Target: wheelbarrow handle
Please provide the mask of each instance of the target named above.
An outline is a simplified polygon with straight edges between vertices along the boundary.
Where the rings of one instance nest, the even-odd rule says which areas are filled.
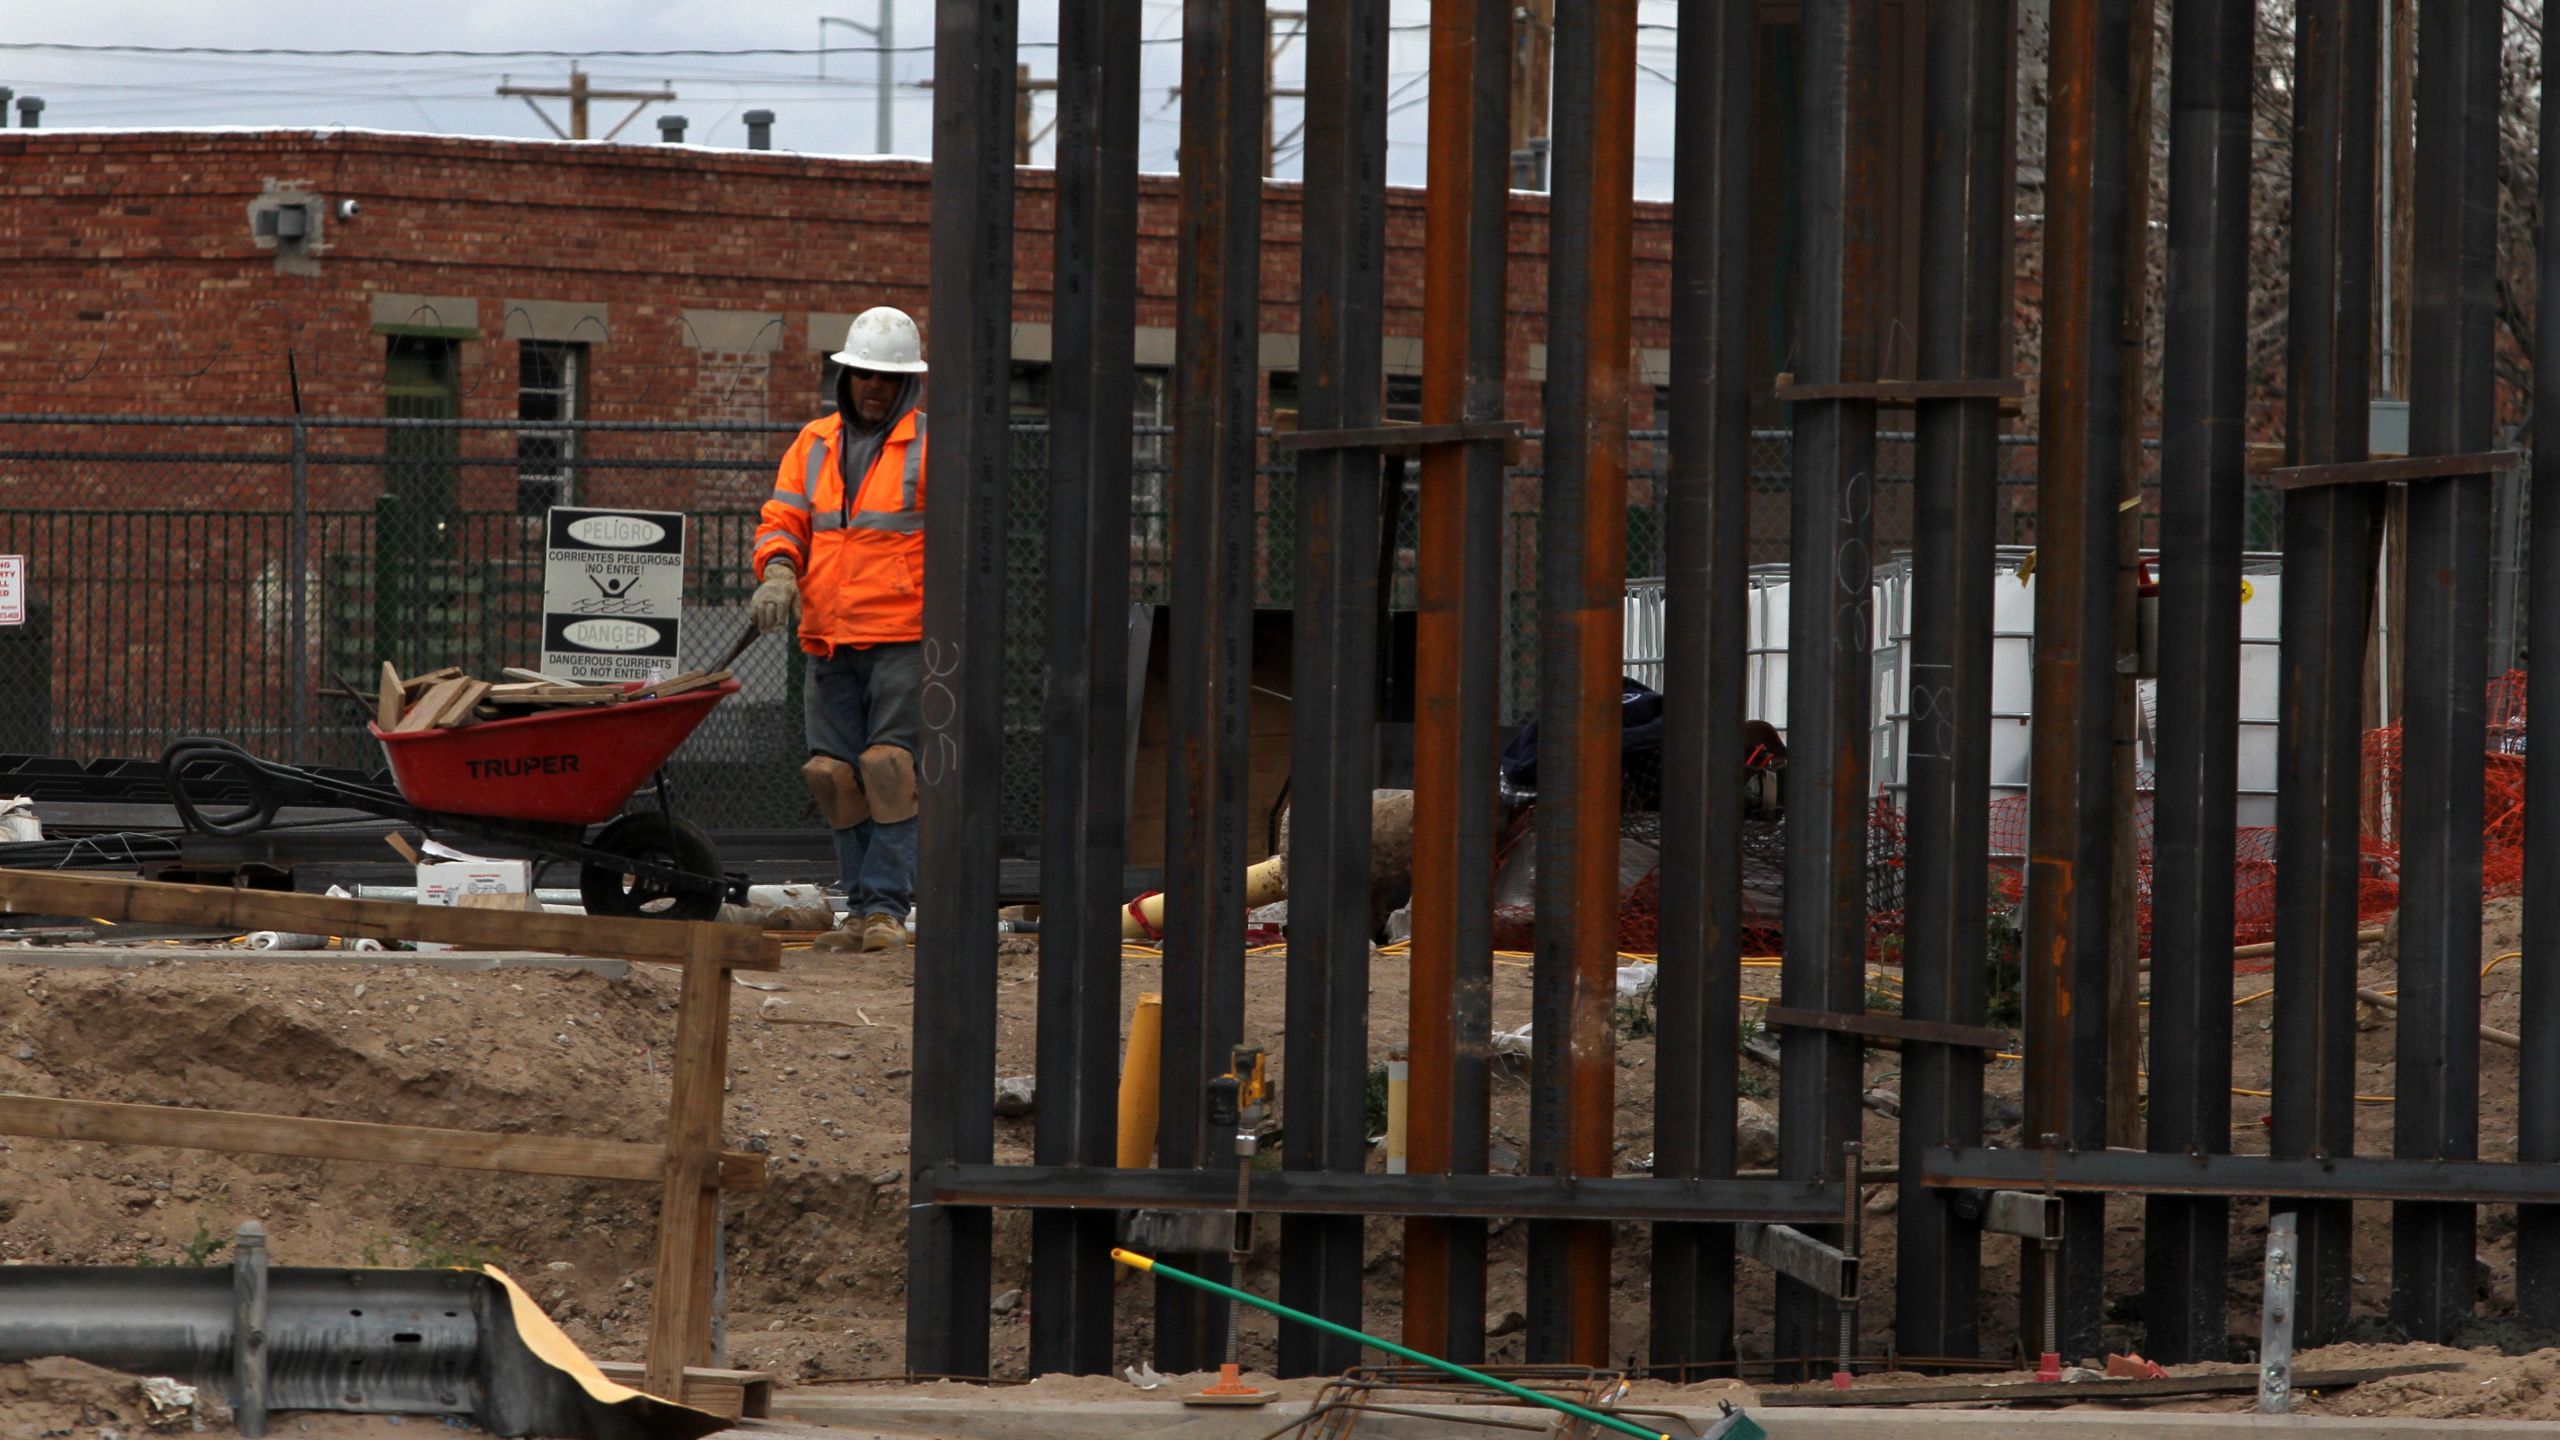
[[[762,634],[751,620],[718,662],[711,668],[716,671],[729,670]]]

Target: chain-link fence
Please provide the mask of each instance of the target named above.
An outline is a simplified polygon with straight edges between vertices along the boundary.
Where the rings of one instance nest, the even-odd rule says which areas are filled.
[[[342,682],[363,694],[384,659],[410,674],[454,664],[480,675],[540,663],[545,507],[564,504],[684,511],[690,516],[682,668],[708,666],[742,630],[753,581],[745,566],[758,511],[794,425],[580,422],[0,417],[0,552],[27,557],[29,610],[24,626],[0,628],[0,753],[149,758],[180,734],[220,735],[276,758],[326,765],[379,765],[354,704],[323,691]],[[720,829],[794,827],[810,823],[797,777],[803,676],[787,645],[766,639],[736,665],[745,691],[719,708],[669,768],[681,805]],[[1045,424],[1016,425],[1008,557],[1005,832],[1008,849],[1027,853],[1038,835],[1048,447]],[[1537,680],[1537,436],[1530,436],[1510,474],[1502,577],[1506,722],[1535,714]],[[1130,533],[1134,601],[1170,602],[1170,432],[1142,426],[1134,440]],[[1268,446],[1256,479],[1256,605],[1284,609],[1294,601],[1294,466]],[[1626,560],[1631,577],[1662,572],[1665,434],[1632,435]],[[1752,446],[1754,562],[1783,562],[1787,549],[1788,435],[1760,433]],[[1911,542],[1910,436],[1880,436],[1874,544],[1881,558]],[[1412,608],[1419,526],[1417,472],[1405,466],[1390,505],[1389,604]],[[2033,542],[2033,443],[2004,440],[2001,542]],[[2272,502],[2254,510],[2253,549],[2273,543]]]

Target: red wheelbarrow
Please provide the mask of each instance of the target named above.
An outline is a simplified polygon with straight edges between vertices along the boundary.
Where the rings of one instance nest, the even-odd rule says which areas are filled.
[[[494,841],[581,866],[580,891],[590,914],[714,919],[723,900],[744,900],[745,877],[723,874],[710,836],[674,814],[661,768],[721,700],[742,688],[734,679],[680,695],[545,712],[451,729],[392,734],[366,724],[386,753],[396,792],[261,759],[227,740],[184,737],[165,750],[161,767],[173,802],[188,829],[235,837],[264,830],[285,805],[346,807],[479,841]],[[246,789],[248,802],[236,809],[209,810],[188,792],[189,781]],[[655,786],[656,805],[623,811],[643,785]]]

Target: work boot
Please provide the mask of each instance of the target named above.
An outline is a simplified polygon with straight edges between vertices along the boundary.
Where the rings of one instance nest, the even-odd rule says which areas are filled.
[[[898,949],[906,943],[905,926],[895,918],[884,914],[871,914],[864,919],[862,931],[862,950],[867,953]]]
[[[812,942],[812,948],[819,951],[836,954],[854,953],[864,948],[861,917],[849,915],[839,925],[816,936]]]

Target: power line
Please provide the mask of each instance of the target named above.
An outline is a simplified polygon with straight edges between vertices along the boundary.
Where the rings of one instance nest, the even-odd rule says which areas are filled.
[[[183,56],[412,59],[425,58],[509,59],[668,58],[816,57],[823,54],[845,53],[837,46],[823,52],[811,47],[685,48],[658,49],[427,49],[164,46],[128,44],[78,44],[58,42],[0,42],[0,51],[45,51],[81,54],[114,54]],[[895,47],[899,53],[931,53],[933,44]],[[1024,41],[1025,46],[1053,46],[1058,42]]]
[[[846,53],[839,47],[761,47],[637,49],[431,49],[174,46],[21,41],[0,43],[0,51],[173,56],[418,59],[423,58],[499,59],[574,59],[737,58],[760,57],[807,58]],[[890,47],[890,54],[931,54],[934,43]],[[1055,49],[1061,42],[1054,40],[1020,40],[1017,49]],[[1142,37],[1140,45],[1180,45],[1180,35]],[[1390,26],[1392,32],[1427,33],[1427,21]]]

